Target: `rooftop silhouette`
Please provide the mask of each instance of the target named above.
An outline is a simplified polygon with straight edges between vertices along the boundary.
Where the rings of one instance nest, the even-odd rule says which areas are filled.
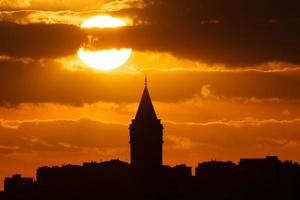
[[[275,156],[269,156],[265,158],[241,159],[238,164],[228,161],[212,161],[199,163],[195,170],[195,175],[192,175],[192,168],[183,164],[179,164],[174,167],[163,165],[163,126],[157,117],[148,91],[146,78],[143,94],[135,117],[130,125],[130,164],[119,160],[114,160],[102,162],[89,162],[82,165],[69,165],[49,167],[41,167],[37,170],[36,179],[14,175],[5,179],[4,184],[5,191],[0,193],[0,199],[9,200],[32,199],[54,200],[77,199],[108,199],[113,200],[128,199],[137,200],[182,199],[235,200],[278,200],[300,200],[300,165],[291,161],[281,161]]]

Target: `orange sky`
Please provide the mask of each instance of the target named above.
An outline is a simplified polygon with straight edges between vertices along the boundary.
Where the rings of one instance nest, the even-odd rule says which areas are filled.
[[[129,135],[128,128],[130,121],[135,115],[143,88],[144,74],[148,74],[150,92],[157,113],[164,125],[164,163],[172,165],[184,163],[194,167],[199,162],[211,160],[232,160],[236,162],[242,157],[263,157],[267,155],[277,155],[283,160],[293,160],[299,162],[300,144],[300,62],[299,58],[300,46],[299,32],[299,13],[294,10],[298,6],[282,7],[280,14],[275,10],[281,6],[274,3],[274,7],[268,9],[259,1],[255,1],[245,9],[239,5],[222,5],[193,0],[186,4],[179,0],[170,1],[128,0],[119,1],[109,0],[88,0],[84,1],[64,0],[55,1],[33,0],[0,1],[0,179],[0,190],[5,176],[10,176],[15,173],[21,173],[27,176],[34,176],[36,168],[45,165],[79,164],[85,161],[119,159],[129,161]],[[90,37],[95,41],[92,48],[99,50],[110,48],[133,48],[133,53],[128,61],[118,69],[105,72],[90,68],[77,58],[76,52]],[[102,14],[107,14],[125,19],[130,26],[123,28],[99,30],[81,30],[80,25],[85,19]],[[231,9],[236,9],[234,17]],[[197,12],[203,8],[207,8],[202,12]],[[291,15],[287,16],[287,10]]]

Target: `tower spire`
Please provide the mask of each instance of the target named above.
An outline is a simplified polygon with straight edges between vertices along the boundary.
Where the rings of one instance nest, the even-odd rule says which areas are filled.
[[[143,119],[147,121],[156,120],[157,120],[157,118],[152,102],[147,86],[147,74],[145,74],[145,87],[140,102],[137,113],[136,114],[136,118],[134,118],[139,120]]]

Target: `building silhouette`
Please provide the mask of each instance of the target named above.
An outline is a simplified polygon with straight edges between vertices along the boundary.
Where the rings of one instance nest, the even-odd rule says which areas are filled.
[[[91,162],[80,165],[69,165],[49,167],[48,166],[37,168],[36,179],[30,178],[25,178],[20,175],[14,175],[5,179],[4,184],[4,192],[0,192],[0,200],[69,200],[95,199],[116,200],[167,200],[172,199],[197,200],[300,200],[300,165],[291,161],[281,161],[275,156],[268,156],[264,158],[240,159],[240,162],[236,164],[230,161],[211,161],[199,163],[195,170],[195,175],[192,175],[192,168],[184,164],[180,164],[173,167],[164,165],[162,152],[163,144],[163,127],[155,112],[147,86],[147,80],[145,80],[145,86],[137,113],[130,126],[130,164],[119,160],[114,160],[97,163]]]
[[[29,193],[32,193],[34,188],[33,183],[34,183],[33,178],[22,177],[20,174],[17,174],[10,177],[5,178],[4,183],[4,188],[5,192],[11,194],[15,194],[19,196],[21,196],[25,195]]]
[[[157,116],[151,100],[149,92],[147,86],[147,77],[145,77],[145,86],[139,106],[135,117],[132,121],[129,128],[130,132],[130,153],[131,165],[138,170],[157,170],[161,168],[163,161],[162,151],[163,141],[163,126]]]

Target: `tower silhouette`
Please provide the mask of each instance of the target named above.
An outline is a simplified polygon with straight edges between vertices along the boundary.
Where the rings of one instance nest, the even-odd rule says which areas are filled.
[[[145,170],[152,170],[159,169],[162,165],[162,159],[163,131],[163,127],[160,120],[157,118],[150,96],[147,86],[147,78],[145,75],[145,85],[141,100],[135,117],[132,122],[129,128],[130,130],[130,139],[131,161],[131,165],[135,168]]]

